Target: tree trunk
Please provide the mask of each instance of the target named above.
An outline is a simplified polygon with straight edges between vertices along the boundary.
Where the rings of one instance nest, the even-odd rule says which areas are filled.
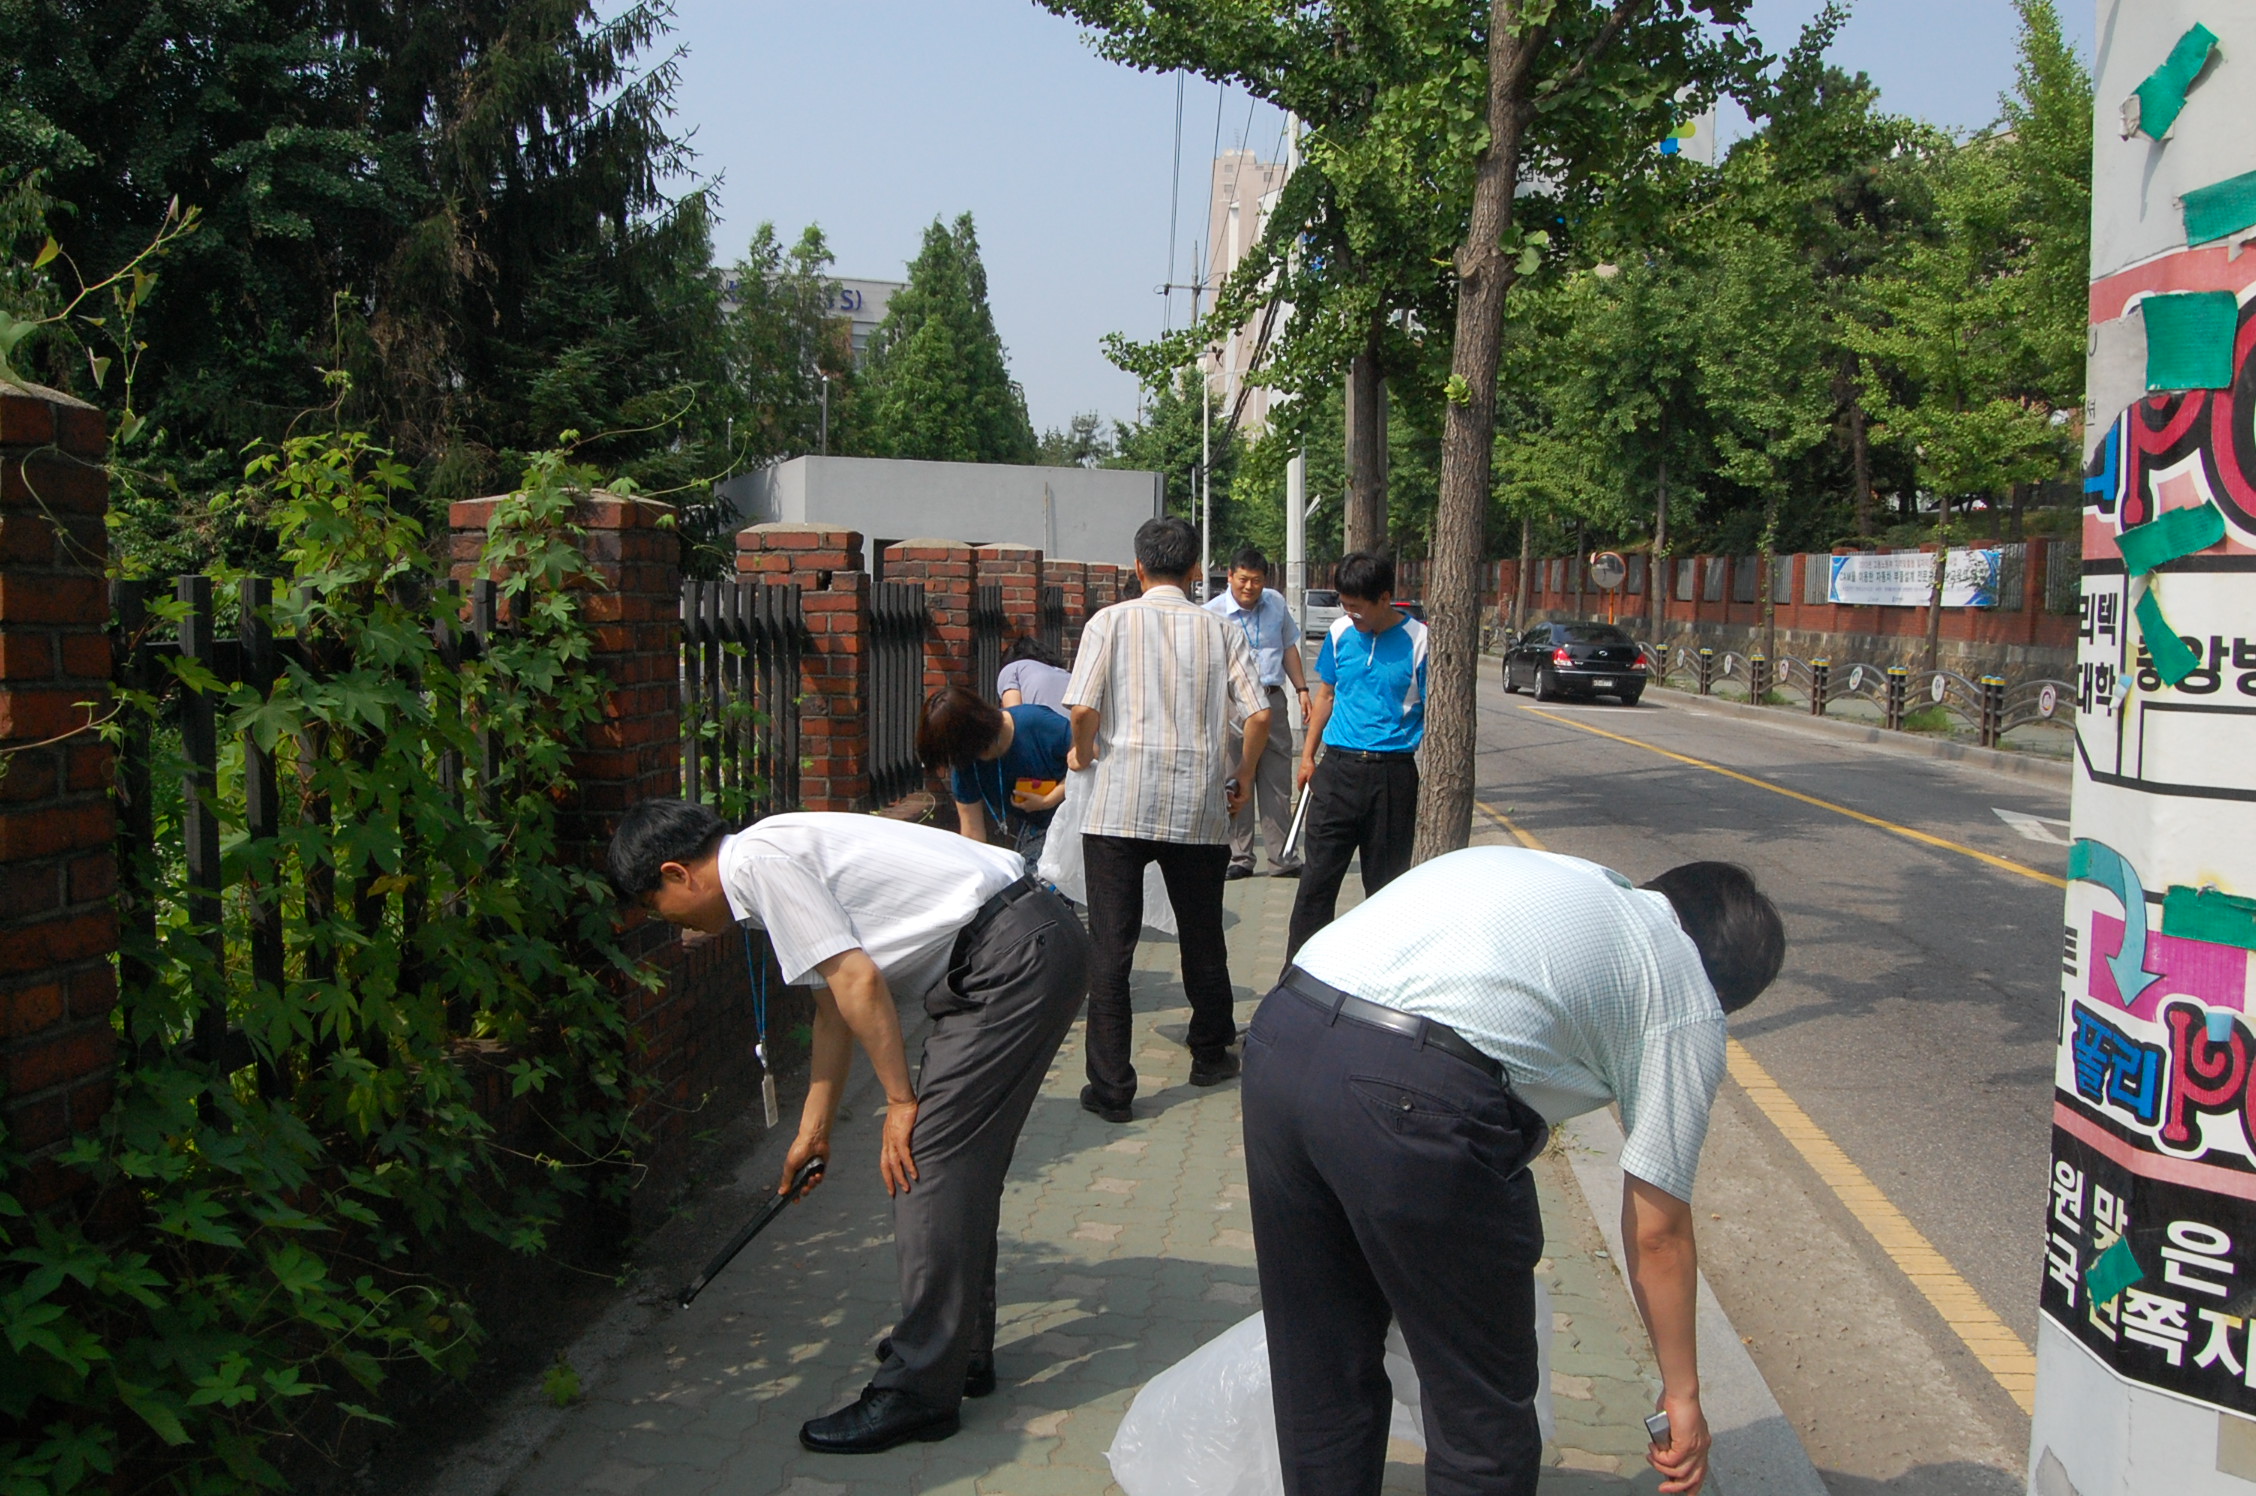
[[[1859,396],[1852,393],[1849,410],[1853,484],[1857,530],[1859,537],[1869,539],[1873,533],[1873,508],[1866,415]]]
[[[1776,545],[1779,499],[1775,491],[1766,498],[1764,527],[1762,534],[1763,562],[1760,573],[1762,586],[1761,613],[1763,624],[1763,652],[1773,672],[1777,667],[1775,611],[1777,554]]]
[[[1527,616],[1532,598],[1533,573],[1532,546],[1532,516],[1523,513],[1521,521],[1513,616],[1513,629],[1517,632],[1525,629]]]
[[[2009,538],[2017,543],[2025,539],[2025,509],[2029,484],[2017,481],[2010,485]]]
[[[1488,144],[1478,159],[1468,230],[1455,255],[1458,295],[1452,352],[1452,398],[1446,410],[1429,607],[1429,687],[1415,856],[1419,861],[1466,846],[1470,836],[1477,737],[1477,571],[1492,480],[1496,385],[1505,301],[1517,270],[1499,246],[1510,229],[1533,58],[1542,41],[1539,28],[1518,34],[1518,0],[1494,0],[1489,13],[1487,114]]]
[[[1661,646],[1665,627],[1666,612],[1673,581],[1668,560],[1669,475],[1667,441],[1667,414],[1664,409],[1662,416],[1658,486],[1651,558],[1648,568],[1649,625],[1652,641],[1657,647]]]
[[[1932,574],[1933,579],[1927,618],[1924,669],[1931,674],[1939,667],[1939,641],[1942,600],[1945,588],[1949,547],[1948,534],[1948,501],[1944,500],[1946,517],[1944,536],[1937,549]]]
[[[1345,396],[1346,460],[1348,487],[1343,520],[1343,544],[1345,551],[1381,551],[1387,547],[1387,487],[1385,390],[1378,357],[1381,327],[1375,322],[1367,334],[1365,346],[1351,361]]]

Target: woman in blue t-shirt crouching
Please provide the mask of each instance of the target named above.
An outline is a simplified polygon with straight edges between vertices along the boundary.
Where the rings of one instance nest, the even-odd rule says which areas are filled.
[[[960,686],[947,686],[928,697],[918,732],[918,756],[929,770],[949,769],[962,834],[978,842],[988,841],[990,824],[1004,832],[1008,843],[1023,855],[1030,871],[1038,861],[1046,831],[1063,796],[1071,729],[1068,719],[1045,706],[998,707]]]

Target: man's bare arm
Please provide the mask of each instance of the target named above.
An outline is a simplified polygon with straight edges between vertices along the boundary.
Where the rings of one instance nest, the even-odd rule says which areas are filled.
[[[1671,1442],[1648,1450],[1649,1461],[1665,1478],[1660,1490],[1672,1496],[1696,1494],[1706,1478],[1710,1435],[1700,1403],[1697,1361],[1697,1250],[1690,1204],[1645,1181],[1624,1174],[1622,1226],[1628,1273],[1637,1307],[1647,1329],[1664,1382],[1659,1407],[1670,1416]]]
[[[1075,772],[1091,768],[1096,760],[1096,743],[1101,723],[1101,714],[1096,708],[1075,704],[1070,709],[1073,736],[1068,757],[1068,767]]]
[[[959,821],[959,830],[963,836],[984,844],[989,839],[983,805],[958,801],[956,805]]]
[[[1304,726],[1300,762],[1296,777],[1296,785],[1305,785],[1312,775],[1322,737],[1334,704],[1334,687],[1320,679],[1313,688],[1309,719]]]

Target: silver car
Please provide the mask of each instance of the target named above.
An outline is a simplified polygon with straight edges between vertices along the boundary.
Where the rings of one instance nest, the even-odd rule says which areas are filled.
[[[1311,588],[1304,592],[1302,621],[1304,638],[1321,640],[1344,613],[1337,590]]]

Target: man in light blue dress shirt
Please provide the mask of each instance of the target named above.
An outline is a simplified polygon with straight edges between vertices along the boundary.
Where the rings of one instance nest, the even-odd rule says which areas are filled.
[[[1304,720],[1310,707],[1298,625],[1281,593],[1267,587],[1268,563],[1260,549],[1246,545],[1232,557],[1227,590],[1206,602],[1206,609],[1241,626],[1252,652],[1270,711],[1269,738],[1245,804],[1231,817],[1229,880],[1251,877],[1255,866],[1253,839],[1257,816],[1275,877],[1299,877],[1302,864],[1297,849],[1290,858],[1281,857],[1293,813],[1293,767],[1298,751],[1296,736],[1290,728],[1285,689],[1289,682]]]
[[[1726,1055],[1725,1015],[1752,1001],[1778,974],[1786,945],[1781,917],[1743,869],[1720,863],[1687,863],[1638,888],[1620,874],[1579,859],[1517,848],[1477,847],[1426,861],[1311,937],[1255,1015],[1244,1044],[1242,1105],[1250,1198],[1285,1496],[1376,1496],[1384,1468],[1391,1396],[1382,1361],[1389,1318],[1400,1324],[1419,1375],[1427,1439],[1426,1490],[1464,1496],[1535,1496],[1540,1462],[1533,1268],[1543,1253],[1543,1227],[1529,1166],[1557,1122],[1611,1104],[1622,1109],[1626,1268],[1655,1351],[1670,1430],[1648,1453],[1666,1494],[1691,1496],[1705,1480],[1709,1436],[1698,1393],[1693,1178]]]

